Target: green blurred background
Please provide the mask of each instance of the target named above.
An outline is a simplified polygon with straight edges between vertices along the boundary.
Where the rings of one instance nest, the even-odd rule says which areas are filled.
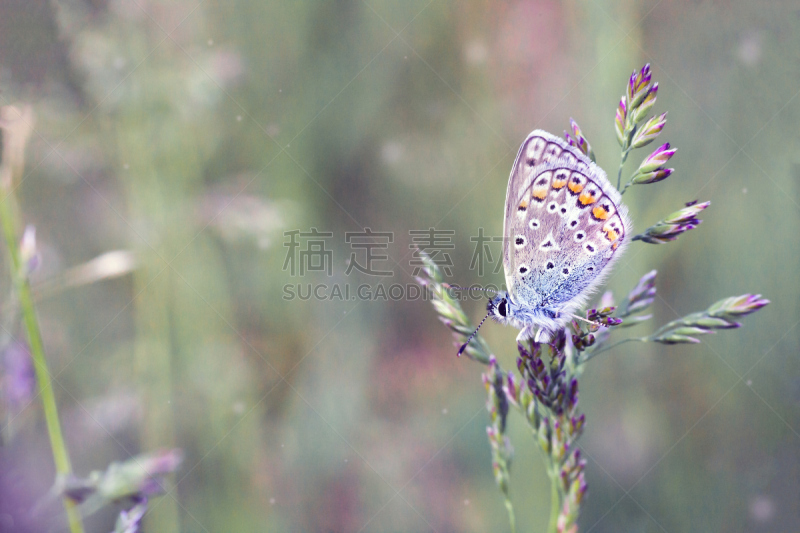
[[[500,236],[506,181],[519,144],[536,127],[560,134],[574,116],[595,149],[599,164],[614,174],[620,158],[612,122],[630,72],[650,61],[660,88],[656,112],[670,111],[662,138],[678,148],[671,179],[627,192],[635,228],[640,231],[691,200],[712,201],[700,228],[665,246],[632,244],[608,284],[621,297],[651,268],[660,270],[654,320],[643,331],[733,294],[760,293],[774,302],[735,330],[704,338],[702,345],[672,347],[628,344],[589,363],[581,385],[589,495],[580,519],[581,532],[796,531],[800,528],[800,367],[798,348],[800,124],[800,6],[792,0],[761,2],[351,0],[302,2],[106,0],[47,2],[4,0],[0,4],[0,104],[33,105],[37,128],[28,147],[26,176],[17,189],[23,221],[35,225],[43,264],[35,276],[45,343],[74,470],[81,475],[141,452],[180,446],[186,455],[170,495],[153,501],[145,531],[401,532],[508,531],[505,509],[492,475],[480,364],[456,356],[452,341],[428,302],[384,299],[337,301],[286,299],[285,284],[370,285],[413,284],[412,230],[451,230],[452,283],[502,283],[502,274],[469,269],[478,230]],[[44,519],[24,514],[50,487],[54,472],[39,404],[16,411],[0,452],[2,531],[40,531]],[[514,417],[509,430],[516,450],[511,487],[520,531],[544,531],[549,508],[549,485],[529,429]],[[290,272],[286,231],[329,231],[330,272]],[[70,270],[111,249],[133,252],[138,267],[128,275],[65,286]],[[344,237],[367,227],[394,235],[374,267],[394,274],[381,278],[347,270],[351,253],[365,259]],[[515,330],[488,323],[482,331],[506,368],[513,368]],[[87,531],[111,531],[117,508],[87,518]],[[475,322],[482,316],[484,301],[464,304]],[[629,158],[630,173],[646,151]],[[7,271],[0,292],[10,292]]]

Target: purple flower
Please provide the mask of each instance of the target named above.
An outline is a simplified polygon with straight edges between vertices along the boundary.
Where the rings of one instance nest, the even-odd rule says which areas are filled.
[[[36,231],[34,226],[28,225],[25,229],[19,247],[19,256],[20,264],[25,276],[29,275],[37,269],[40,263],[40,255],[37,248],[36,239]]]
[[[632,184],[650,184],[662,181],[670,176],[675,170],[670,168],[668,169],[659,169],[654,171],[636,175],[631,181]]]
[[[699,204],[693,204],[669,215],[665,219],[646,229],[644,233],[634,237],[633,240],[640,240],[652,244],[661,244],[672,241],[682,234],[697,227],[703,221],[697,218],[698,214],[709,206],[711,202],[704,202]]]
[[[138,533],[140,530],[141,522],[147,511],[147,499],[144,498],[139,501],[130,509],[121,511],[117,520],[114,531],[111,533]]]
[[[649,173],[662,168],[676,152],[678,148],[671,148],[670,143],[665,143],[648,156],[641,164],[634,175]]]
[[[653,341],[665,344],[696,343],[701,341],[693,336],[709,334],[721,329],[731,329],[741,327],[740,323],[735,321],[736,318],[747,315],[759,310],[770,303],[759,294],[744,294],[744,295],[726,298],[715,303],[705,311],[691,314],[669,323],[660,329],[653,337]]]
[[[660,115],[653,117],[643,124],[634,134],[631,144],[632,148],[637,148],[644,147],[655,139],[663,129],[666,123],[666,118],[667,112],[665,112]]]
[[[723,319],[733,317],[745,316],[759,310],[770,303],[769,300],[762,298],[760,294],[745,294],[740,296],[727,298],[719,301],[711,306],[708,310],[709,316]]]
[[[642,102],[649,92],[650,88],[651,74],[649,63],[642,67],[641,71],[638,72],[634,71],[629,80],[626,97],[629,109],[633,109],[638,106]]]
[[[619,142],[622,147],[626,148],[627,139],[626,134],[627,106],[624,95],[620,100],[619,105],[616,111],[615,120],[615,131]]]
[[[686,207],[678,211],[667,216],[664,221],[669,224],[684,223],[699,223],[696,216],[710,205],[710,201],[697,204],[697,201],[686,203]]]
[[[645,97],[637,107],[633,110],[631,120],[634,124],[639,122],[645,118],[647,114],[656,102],[658,90],[658,84],[656,81],[649,89]]]
[[[164,477],[178,469],[183,459],[183,452],[179,449],[171,449],[169,450],[161,450],[151,454],[143,454],[129,459],[121,463],[112,463],[102,475],[97,486],[98,493],[108,500],[115,500],[126,497],[140,497],[145,498],[164,493]]]
[[[595,161],[595,156],[590,144],[588,142],[582,132],[578,124],[570,117],[570,123],[574,133],[575,137],[575,143],[578,148],[593,161]]]
[[[656,288],[655,284],[657,274],[657,270],[652,270],[643,276],[634,288],[629,294],[627,298],[627,303],[624,314],[625,316],[642,311],[649,307],[654,301],[656,293]]]
[[[4,370],[3,387],[7,404],[15,411],[22,409],[34,396],[36,384],[35,371],[27,345],[21,342],[12,342],[5,350],[3,361]]]

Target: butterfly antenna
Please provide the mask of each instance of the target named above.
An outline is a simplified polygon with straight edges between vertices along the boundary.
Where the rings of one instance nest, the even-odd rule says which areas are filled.
[[[498,291],[491,289],[483,287],[464,287],[448,284],[450,283],[443,283],[442,285],[447,289],[456,289],[460,290],[473,291],[477,290],[482,291],[489,291],[495,293],[493,294],[498,294]]]
[[[487,314],[481,321],[477,327],[469,337],[466,342],[462,345],[457,354],[457,357],[460,357],[461,355],[478,332],[478,331],[487,318],[489,317],[490,313]]]
[[[600,327],[608,327],[603,324],[596,322],[591,321],[585,318],[569,313],[564,313],[571,317],[578,320],[588,323],[588,324]]]

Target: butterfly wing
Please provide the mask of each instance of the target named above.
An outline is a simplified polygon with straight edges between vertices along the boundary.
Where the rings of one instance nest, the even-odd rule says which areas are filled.
[[[519,223],[523,220],[528,219],[527,215],[531,207],[529,198],[525,201],[518,201],[532,184],[534,175],[534,169],[543,163],[555,161],[562,157],[577,164],[586,159],[579,150],[568,145],[565,141],[542,130],[534,130],[527,138],[520,147],[510,175],[507,189],[504,222],[503,258],[506,282],[506,287],[510,291],[514,283],[516,266],[519,261],[513,239],[522,229]]]
[[[564,140],[537,129],[530,134],[521,147],[509,181],[504,229],[504,262],[507,286],[515,301],[524,305],[572,313],[608,275],[611,265],[621,254],[631,231],[631,225],[619,193],[608,180],[604,172],[576,148],[569,146]]]

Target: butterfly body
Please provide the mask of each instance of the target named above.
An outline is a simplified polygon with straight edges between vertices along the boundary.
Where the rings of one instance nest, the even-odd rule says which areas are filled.
[[[537,129],[522,144],[511,172],[507,191],[504,224],[503,255],[507,292],[499,294],[490,300],[487,309],[495,321],[515,326],[521,330],[518,339],[547,338],[562,327],[610,273],[612,264],[618,259],[626,245],[631,231],[631,224],[620,194],[611,184],[603,171],[577,148],[569,145],[565,140]]]

